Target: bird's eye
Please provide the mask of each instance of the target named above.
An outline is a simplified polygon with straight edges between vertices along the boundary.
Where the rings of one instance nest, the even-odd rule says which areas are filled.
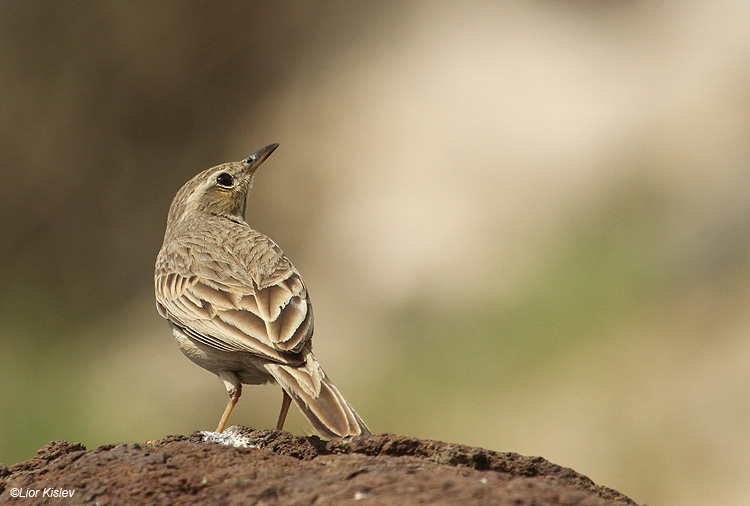
[[[231,188],[234,184],[234,179],[230,174],[226,173],[221,173],[216,177],[216,182],[219,186],[227,188]]]

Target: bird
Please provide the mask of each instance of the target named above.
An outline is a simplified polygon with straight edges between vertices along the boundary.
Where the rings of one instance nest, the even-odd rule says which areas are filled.
[[[241,161],[224,163],[200,172],[181,187],[170,205],[163,243],[156,260],[154,279],[157,311],[166,319],[179,348],[190,361],[219,376],[230,398],[215,431],[222,432],[234,407],[240,398],[243,385],[275,383],[282,388],[282,403],[276,429],[282,430],[292,399],[322,437],[332,439],[371,434],[370,430],[326,375],[312,351],[313,310],[305,283],[297,270],[274,241],[251,228],[246,219],[247,196],[257,169],[279,145],[270,144]]]

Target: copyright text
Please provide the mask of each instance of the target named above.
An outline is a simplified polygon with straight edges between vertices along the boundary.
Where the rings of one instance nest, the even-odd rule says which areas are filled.
[[[10,494],[12,498],[72,498],[77,490],[73,489],[67,489],[51,487],[42,489],[20,488],[10,488]]]

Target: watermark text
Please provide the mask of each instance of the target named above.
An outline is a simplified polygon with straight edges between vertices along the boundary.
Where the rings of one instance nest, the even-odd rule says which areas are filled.
[[[70,489],[51,487],[41,489],[23,488],[10,488],[10,494],[12,498],[70,498],[74,497],[76,490],[74,489]]]

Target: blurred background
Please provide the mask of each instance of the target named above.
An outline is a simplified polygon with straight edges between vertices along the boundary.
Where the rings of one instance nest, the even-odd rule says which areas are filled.
[[[35,450],[53,438],[84,442],[88,447],[214,428],[227,400],[221,381],[183,358],[153,303],[153,269],[172,197],[184,182],[206,167],[243,158],[272,141],[282,145],[259,171],[248,205],[248,222],[277,241],[303,274],[316,308],[316,352],[331,377],[373,430],[542,456],[653,506],[746,505],[750,498],[750,85],[750,7],[742,1],[416,1],[162,2],[132,1],[28,2],[0,1],[0,151],[2,158],[0,206],[0,461],[8,465],[33,457]],[[278,387],[248,387],[229,422],[259,428],[273,427],[281,397]],[[294,407],[285,427],[298,435],[314,432]]]

